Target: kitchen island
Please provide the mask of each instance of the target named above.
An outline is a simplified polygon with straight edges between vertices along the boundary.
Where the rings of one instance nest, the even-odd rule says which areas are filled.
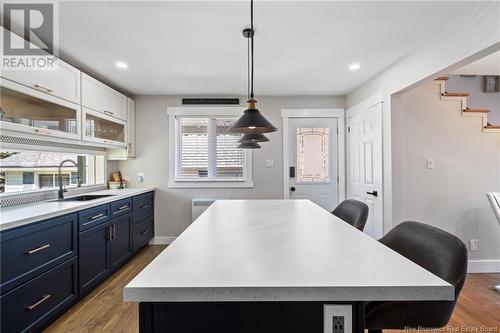
[[[307,200],[224,200],[216,202],[208,209],[162,253],[124,288],[124,301],[139,302],[140,332],[322,332],[332,326],[332,317],[345,319],[344,332],[364,332],[364,302],[380,300],[454,300],[454,287]]]

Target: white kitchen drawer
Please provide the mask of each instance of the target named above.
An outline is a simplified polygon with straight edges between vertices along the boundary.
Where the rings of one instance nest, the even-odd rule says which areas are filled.
[[[110,116],[126,121],[127,119],[127,97],[84,73],[82,73],[82,106],[86,107]]]
[[[47,94],[61,98],[74,103],[80,104],[80,71],[59,59],[57,59],[54,69],[50,70],[2,70],[0,75],[4,78],[34,89]]]

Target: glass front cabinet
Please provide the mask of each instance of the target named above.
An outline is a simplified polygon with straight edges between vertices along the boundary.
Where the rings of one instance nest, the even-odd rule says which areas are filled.
[[[121,146],[126,147],[127,133],[126,122],[108,115],[83,107],[83,140],[88,141],[101,143],[109,145]]]
[[[68,139],[80,140],[81,136],[80,124],[81,114],[81,109],[80,105],[64,100],[30,88],[5,79],[0,79],[0,129],[3,131],[7,130]]]

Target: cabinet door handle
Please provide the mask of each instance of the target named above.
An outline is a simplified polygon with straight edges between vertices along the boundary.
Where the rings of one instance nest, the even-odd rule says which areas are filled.
[[[37,89],[39,90],[43,90],[48,93],[50,93],[54,91],[54,90],[51,89],[44,86],[37,84],[32,85]]]
[[[116,224],[113,224],[112,227],[113,235],[113,239],[112,237],[113,241],[116,237]]]
[[[143,236],[147,234],[148,232],[149,234],[149,230],[145,230],[141,232],[141,236]]]
[[[26,310],[30,311],[32,310],[50,298],[52,296],[49,294],[45,294],[41,299],[36,302],[32,304],[27,306],[26,309]]]
[[[150,206],[146,204],[144,205],[143,205],[139,208],[143,209],[147,208]]]
[[[112,226],[111,224],[108,228],[109,236],[108,235],[108,240],[111,240],[109,241],[113,240],[113,237]]]
[[[129,206],[127,205],[125,205],[118,208],[119,211],[129,208]]]
[[[102,217],[106,215],[102,213],[101,213],[99,214],[98,214],[89,218],[89,220],[94,220]]]
[[[47,244],[43,245],[34,249],[30,250],[24,253],[27,255],[31,255],[40,251],[46,249],[50,247],[50,244]]]
[[[106,110],[102,111],[107,115],[111,115],[110,116],[114,114],[113,112]]]

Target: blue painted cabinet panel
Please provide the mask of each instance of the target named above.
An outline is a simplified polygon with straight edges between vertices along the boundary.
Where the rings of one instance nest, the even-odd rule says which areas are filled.
[[[0,289],[2,294],[11,289],[35,277],[51,268],[56,266],[69,259],[76,256],[77,248],[76,232],[77,214],[71,214],[31,225],[21,227],[13,230],[9,230],[0,234],[1,258],[1,285]]]
[[[132,252],[132,214],[125,214],[127,215],[122,215],[111,220],[111,230],[110,251],[111,269],[113,270],[117,268],[122,264],[131,256]]]
[[[77,268],[77,259],[73,258],[54,268],[38,276],[27,283],[1,296],[1,331],[7,333],[39,331],[46,321],[53,319],[62,310],[77,298],[76,276]]]
[[[126,199],[125,199],[114,202],[111,203],[111,216],[112,218],[125,214],[132,212],[132,198],[128,198]]]
[[[78,213],[79,217],[79,232],[89,229],[100,224],[109,220],[111,215],[110,212],[110,204],[107,204],[84,210]]]
[[[110,246],[109,242],[110,232],[110,223],[108,221],[85,231],[79,234],[78,238],[79,242],[79,293],[80,295],[93,288],[104,278],[110,273]]]
[[[151,217],[145,219],[138,223],[133,225],[133,251],[135,252],[147,245],[150,240],[154,237],[154,219],[151,215]]]
[[[154,211],[154,192],[149,192],[144,194],[133,197],[133,223],[135,224],[141,222],[145,218],[153,215]]]

